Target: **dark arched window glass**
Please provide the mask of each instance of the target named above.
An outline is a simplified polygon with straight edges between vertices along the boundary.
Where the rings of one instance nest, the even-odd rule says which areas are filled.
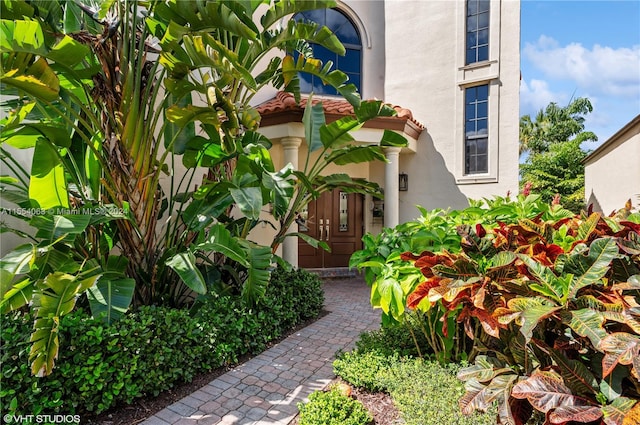
[[[325,9],[308,11],[296,14],[293,19],[297,20],[312,21],[328,27],[338,38],[346,48],[346,56],[340,56],[317,44],[311,44],[314,57],[325,63],[330,59],[334,64],[334,69],[338,69],[348,75],[350,83],[354,84],[361,93],[361,57],[362,45],[359,34],[354,24],[342,13],[335,9]],[[329,85],[324,85],[320,79],[308,74],[300,73],[300,92],[309,93],[336,95],[337,91]]]

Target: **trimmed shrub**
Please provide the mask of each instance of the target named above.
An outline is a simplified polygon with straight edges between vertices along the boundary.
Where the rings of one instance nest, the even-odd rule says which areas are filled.
[[[343,379],[351,384],[372,392],[386,392],[390,394],[407,425],[484,425],[495,424],[495,407],[491,408],[488,413],[465,416],[461,413],[458,402],[465,392],[464,384],[455,377],[461,366],[453,364],[443,366],[438,363],[414,358],[402,358],[395,354],[390,357],[375,351],[361,352],[355,351],[341,354],[334,362],[334,372]]]
[[[309,396],[308,404],[298,403],[298,408],[300,412],[299,421],[299,425],[364,425],[372,423],[373,419],[362,403],[343,394],[337,389],[332,388],[328,391],[316,391]]]
[[[461,413],[458,402],[465,392],[464,384],[456,378],[456,373],[460,367],[454,364],[443,366],[436,362],[426,362],[419,359],[412,359],[395,363],[382,377],[381,385],[387,388],[407,425],[495,425],[496,410],[494,406],[486,413],[476,413],[466,416]]]
[[[81,309],[64,316],[61,321],[59,330],[60,344],[59,356],[52,374],[41,378],[31,375],[29,355],[33,318],[29,313],[13,313],[2,317],[0,354],[2,377],[0,392],[0,411],[11,414],[72,413],[102,412],[118,404],[130,403],[137,397],[156,395],[182,382],[189,382],[196,375],[236,361],[241,355],[263,351],[268,343],[322,308],[323,296],[319,279],[304,272],[290,272],[284,275],[275,271],[273,285],[269,286],[263,299],[253,308],[246,307],[238,297],[209,295],[196,313],[164,307],[143,307],[127,314],[120,320],[109,325],[91,318]],[[291,313],[281,319],[278,315],[282,310]]]
[[[334,373],[353,385],[367,390],[373,392],[386,390],[383,381],[382,374],[387,373],[390,368],[400,360],[396,353],[390,356],[377,351],[373,351],[361,352],[353,351],[340,354],[338,358],[333,363]]]
[[[402,323],[391,323],[382,327],[378,330],[365,332],[361,334],[359,339],[356,343],[356,350],[361,353],[373,351],[387,356],[391,356],[395,354],[402,356],[420,356],[417,347],[421,347],[423,355],[429,352],[424,348],[428,347],[424,334],[417,326],[417,320],[406,320]],[[407,317],[416,315],[416,312],[408,312]],[[417,339],[418,344],[416,347],[416,342]],[[416,339],[413,338],[412,332]]]

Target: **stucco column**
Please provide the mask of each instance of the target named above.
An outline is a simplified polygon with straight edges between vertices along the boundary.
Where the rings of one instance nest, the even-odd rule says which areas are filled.
[[[292,137],[286,137],[280,140],[284,151],[284,161],[285,165],[290,163],[293,167],[294,170],[298,170],[299,164],[298,160],[299,148],[302,142],[302,138]],[[288,262],[293,266],[297,268],[298,266],[298,239],[293,237],[289,237],[284,239],[282,246],[282,255],[284,260]],[[298,224],[294,223],[288,230],[288,232],[295,231],[295,227]]]
[[[384,227],[396,227],[399,223],[399,154],[402,148],[394,147],[385,148],[385,154],[388,161],[385,165],[384,209]]]

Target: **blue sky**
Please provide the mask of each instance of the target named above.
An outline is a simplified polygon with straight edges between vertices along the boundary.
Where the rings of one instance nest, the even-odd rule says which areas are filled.
[[[599,138],[598,143],[583,147],[593,149],[606,140],[640,113],[640,0],[572,1],[559,1],[521,0],[521,69],[522,73],[520,111],[521,115],[529,114],[533,116],[551,101],[563,106],[568,104],[572,97],[589,97],[595,110],[588,115],[585,124],[586,129],[594,132]]]

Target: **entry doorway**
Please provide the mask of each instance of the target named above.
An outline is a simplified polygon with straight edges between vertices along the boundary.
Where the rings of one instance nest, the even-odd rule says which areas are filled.
[[[305,210],[301,212],[301,217],[305,220],[303,224],[299,224],[299,232],[307,234],[312,237],[329,245],[332,252],[328,252],[321,248],[314,248],[299,237],[298,246],[298,263],[300,268],[322,268],[347,267],[351,256],[356,251],[362,249],[363,223],[363,195],[345,192],[337,189],[331,192],[325,192],[320,198],[311,202]]]

